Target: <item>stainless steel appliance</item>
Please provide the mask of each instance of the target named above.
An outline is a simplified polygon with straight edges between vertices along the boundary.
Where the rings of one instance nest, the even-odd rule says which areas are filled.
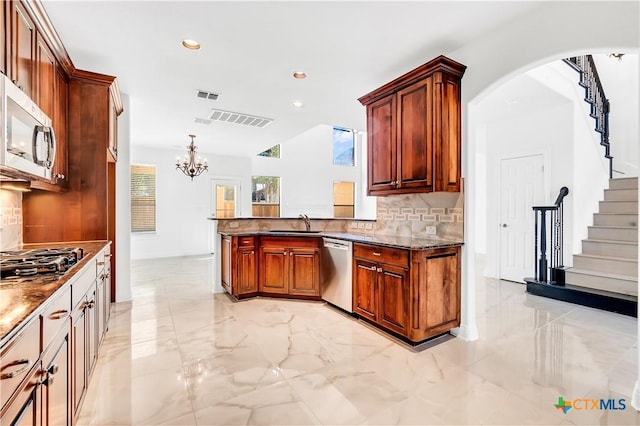
[[[0,252],[0,274],[3,283],[14,283],[17,281],[21,281],[45,278],[50,277],[57,277],[64,274],[74,265],[82,259],[83,255],[83,249],[74,247],[62,247],[60,248],[49,248],[11,251],[4,251]]]
[[[50,179],[56,152],[56,143],[51,121],[26,94],[5,76],[0,74],[0,132],[1,147],[0,152],[0,171],[7,172],[16,171],[46,179]]]
[[[323,261],[324,281],[322,291],[322,298],[328,302],[350,313],[353,313],[352,304],[352,254],[353,250],[351,242],[338,239],[324,237],[324,252]]]

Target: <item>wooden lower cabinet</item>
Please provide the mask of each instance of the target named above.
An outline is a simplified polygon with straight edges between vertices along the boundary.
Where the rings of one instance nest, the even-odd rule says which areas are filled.
[[[418,342],[448,331],[460,325],[460,247],[422,250],[407,250],[361,244],[354,244],[353,293],[353,307],[354,313],[375,323],[381,327],[398,334],[414,342]]]
[[[257,294],[258,289],[257,270],[256,237],[249,237],[223,236],[221,247],[221,279],[222,285],[228,293],[238,298],[249,297]]]
[[[40,378],[40,362],[31,371],[27,379],[16,391],[9,405],[5,408],[0,416],[0,425],[23,426],[39,426],[43,424],[42,422],[40,394],[41,387]]]
[[[71,390],[72,364],[70,336],[70,319],[67,319],[60,332],[53,342],[49,349],[43,357],[41,381],[43,383],[42,390],[42,414],[43,424],[48,425],[72,425],[72,416],[71,401],[68,397]]]
[[[260,243],[258,289],[260,293],[306,297],[316,299],[320,297],[321,263],[321,239],[309,237],[262,237]]]

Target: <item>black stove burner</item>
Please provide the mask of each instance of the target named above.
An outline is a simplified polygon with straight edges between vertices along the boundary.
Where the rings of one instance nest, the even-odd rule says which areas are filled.
[[[29,276],[37,276],[51,274],[61,275],[68,271],[68,269],[82,259],[83,255],[83,251],[81,248],[65,247],[63,248],[54,248],[11,251],[0,252],[0,274],[2,278],[20,277]]]

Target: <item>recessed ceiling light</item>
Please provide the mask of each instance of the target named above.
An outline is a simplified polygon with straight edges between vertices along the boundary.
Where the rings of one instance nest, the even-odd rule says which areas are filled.
[[[293,77],[297,79],[304,79],[308,76],[307,75],[305,72],[301,71],[297,71],[293,73]]]
[[[200,43],[197,42],[197,41],[189,39],[185,39],[183,40],[182,41],[182,45],[186,48],[190,50],[199,50],[201,47]]]
[[[293,101],[293,106],[297,108],[301,108],[303,105],[304,104],[300,101],[295,101],[294,103]]]

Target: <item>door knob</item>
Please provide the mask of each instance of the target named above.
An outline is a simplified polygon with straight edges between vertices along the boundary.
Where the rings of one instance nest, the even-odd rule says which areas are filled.
[[[507,226],[506,222],[505,224],[504,222],[501,226],[504,228],[508,227]]]

